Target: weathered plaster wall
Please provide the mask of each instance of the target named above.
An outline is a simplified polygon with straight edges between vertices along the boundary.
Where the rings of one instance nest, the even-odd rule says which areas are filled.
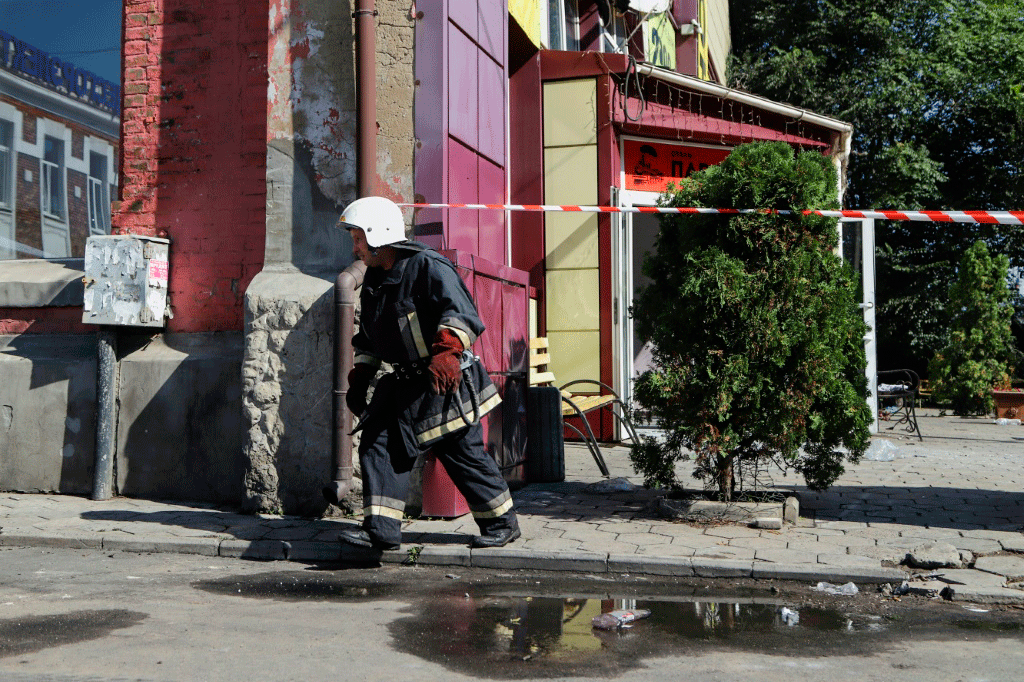
[[[333,319],[333,284],[339,272],[352,262],[351,241],[335,224],[344,206],[356,197],[356,105],[353,6],[351,0],[271,0],[268,28],[266,264],[246,293],[242,401],[247,434],[243,449],[246,462],[245,493],[246,509],[317,515],[327,507],[319,491],[331,476],[331,435]],[[412,199],[413,18],[407,5],[380,0],[377,4],[377,102],[378,116],[377,193],[396,199]]]

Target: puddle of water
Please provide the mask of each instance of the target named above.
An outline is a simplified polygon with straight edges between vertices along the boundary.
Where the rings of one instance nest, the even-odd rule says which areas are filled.
[[[883,617],[851,613],[818,606],[805,606],[744,595],[683,597],[679,585],[667,596],[638,595],[632,599],[613,594],[610,598],[525,596],[516,588],[452,583],[411,586],[403,582],[391,583],[335,573],[291,572],[228,577],[194,583],[195,588],[226,595],[283,600],[361,601],[387,599],[407,602],[406,615],[389,624],[393,648],[463,673],[485,678],[599,677],[619,674],[642,667],[645,660],[668,655],[700,655],[714,648],[792,656],[854,655],[878,652],[903,635]],[[651,615],[627,628],[609,631],[593,628],[592,618],[617,609],[647,609]]]
[[[639,667],[644,658],[707,648],[712,645],[775,653],[823,655],[841,644],[846,648],[857,638],[873,639],[886,628],[881,617],[851,616],[831,609],[789,607],[778,604],[695,601],[688,602],[635,599],[579,599],[475,596],[466,594],[437,595],[411,608],[413,615],[392,624],[391,629],[399,649],[464,672],[500,677],[611,674]],[[592,618],[615,609],[650,609],[651,615],[629,627],[611,631],[594,629]]]
[[[396,591],[393,586],[381,584],[353,585],[342,583],[331,573],[320,574],[275,572],[242,577],[228,577],[199,581],[192,585],[198,589],[218,594],[255,598],[268,598],[288,601],[341,599],[345,600],[366,599],[382,599]]]
[[[84,610],[63,614],[25,617],[0,621],[0,658],[31,653],[54,647],[97,639],[105,636],[114,630],[130,627],[147,619],[147,614],[123,610]]]

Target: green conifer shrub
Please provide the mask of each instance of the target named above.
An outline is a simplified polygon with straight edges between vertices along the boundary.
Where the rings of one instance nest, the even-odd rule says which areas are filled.
[[[813,215],[781,215],[767,211],[755,214],[713,215],[663,214],[654,252],[645,259],[644,270],[653,283],[642,290],[632,311],[639,334],[653,345],[654,368],[639,377],[635,391],[640,413],[668,434],[662,443],[648,438],[632,449],[633,465],[649,485],[677,486],[675,464],[695,452],[694,477],[717,486],[721,499],[731,499],[735,484],[734,471],[739,462],[770,458],[801,473],[810,487],[823,490],[842,475],[844,458],[856,462],[867,448],[871,416],[868,408],[863,339],[866,328],[858,305],[856,278],[835,252],[838,239],[837,220]],[[722,163],[695,174],[662,198],[668,206],[782,209],[837,209],[836,171],[819,152],[796,153],[786,143],[758,143],[738,147]]]
[[[929,376],[934,398],[941,406],[951,408],[957,415],[981,415],[993,411],[992,388],[1010,383],[1014,353],[1011,325],[1014,310],[1012,304],[1013,293],[1008,286],[1009,259],[1004,255],[991,255],[984,241],[978,240],[965,252],[959,264],[956,281],[949,288],[949,309],[951,313],[945,346],[933,357],[929,365]]]

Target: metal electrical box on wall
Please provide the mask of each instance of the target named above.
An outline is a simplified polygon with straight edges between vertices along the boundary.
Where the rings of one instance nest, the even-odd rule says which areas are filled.
[[[117,325],[151,327],[162,327],[170,313],[168,300],[169,240],[135,235],[99,235],[87,237],[84,262],[85,276],[83,323],[102,325]]]

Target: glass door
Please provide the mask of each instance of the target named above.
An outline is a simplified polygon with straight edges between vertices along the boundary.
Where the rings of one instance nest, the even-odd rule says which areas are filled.
[[[613,307],[615,374],[615,389],[626,404],[632,404],[633,394],[633,382],[638,375],[651,368],[652,362],[650,347],[639,338],[635,330],[630,310],[641,288],[650,281],[642,273],[643,260],[647,253],[653,250],[659,227],[658,214],[620,213],[613,222],[612,239],[613,258],[612,269],[614,301]],[[635,206],[655,206],[659,195],[653,192],[643,192],[620,190],[616,193],[619,206],[627,208]],[[638,422],[637,427],[644,426]]]

